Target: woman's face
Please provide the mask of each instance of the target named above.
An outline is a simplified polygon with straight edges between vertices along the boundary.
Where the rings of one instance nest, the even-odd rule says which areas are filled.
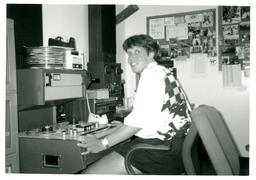
[[[138,73],[140,74],[146,68],[148,64],[154,61],[153,57],[154,53],[150,53],[148,54],[146,50],[142,47],[137,46],[133,46],[133,47],[128,49],[127,51],[128,57],[128,63],[130,64],[131,68],[134,73]]]

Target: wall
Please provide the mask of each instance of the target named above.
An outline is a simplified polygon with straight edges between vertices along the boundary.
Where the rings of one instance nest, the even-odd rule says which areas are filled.
[[[232,134],[236,142],[242,156],[248,157],[249,153],[245,149],[245,147],[249,142],[249,78],[242,78],[242,88],[224,88],[222,85],[222,71],[218,71],[218,64],[212,65],[209,62],[209,58],[203,55],[206,63],[206,73],[199,76],[195,74],[193,68],[194,62],[193,58],[182,61],[175,61],[175,67],[177,67],[177,75],[185,90],[191,102],[197,105],[204,104],[208,104],[214,106],[221,111]],[[135,91],[136,83],[135,76],[132,72],[127,62],[127,58],[123,50],[118,47],[121,47],[123,40],[130,36],[135,34],[146,33],[146,17],[167,14],[208,9],[216,8],[217,13],[217,6],[160,6],[140,5],[139,10],[118,25],[117,24],[117,57],[119,57],[118,62],[121,62],[125,72],[122,77],[126,80],[125,86],[126,90],[125,92],[127,97],[135,95],[134,89]],[[120,12],[126,6],[118,6],[117,10]]]
[[[43,45],[46,46],[48,45],[48,38],[54,38],[58,36],[63,37],[65,41],[69,41],[70,36],[71,37],[75,38],[77,51],[83,51],[85,55],[84,57],[86,61],[85,66],[87,63],[89,58],[88,51],[89,53],[88,46],[88,5],[48,5],[44,4],[43,7]]]
[[[125,34],[126,20],[116,25],[116,59],[117,63],[121,63],[121,68],[123,69],[122,78],[124,81],[125,79],[124,89],[125,97],[130,96],[131,92],[134,88],[134,86],[132,86],[134,82],[132,81],[135,77],[130,68],[127,61],[126,55],[122,47],[122,44],[127,35]],[[120,13],[123,9],[127,7],[126,5],[116,5],[116,15]]]
[[[221,110],[224,117],[239,148],[241,155],[246,157],[250,154],[244,149],[245,145],[249,144],[249,79],[244,78],[242,84],[244,85],[240,88],[222,88],[222,72],[218,70],[218,64],[214,65],[206,64],[206,74],[202,76],[195,76],[193,72],[194,59],[189,59],[185,61],[175,61],[175,65],[178,70],[178,76],[191,102],[197,105],[202,104],[207,104],[212,105]],[[48,38],[52,37],[61,36],[68,38],[71,36],[75,38],[78,50],[85,52],[85,58],[88,62],[88,10],[87,5],[43,5],[43,44],[47,46]],[[127,58],[125,53],[122,49],[122,41],[133,34],[146,33],[146,17],[151,16],[174,13],[215,8],[215,6],[154,6],[140,5],[138,11],[124,21],[117,25],[117,37],[116,41],[117,45],[117,62],[120,62],[124,71],[122,78],[126,80],[125,89],[125,97],[134,96],[136,84],[135,76],[132,72],[127,62]],[[117,14],[125,8],[125,5],[117,5],[116,12]],[[209,62],[209,58],[205,57],[207,63]]]

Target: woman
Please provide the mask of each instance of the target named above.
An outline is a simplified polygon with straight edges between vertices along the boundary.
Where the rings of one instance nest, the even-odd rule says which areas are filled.
[[[98,139],[94,136],[90,135],[85,137],[78,146],[87,148],[87,153],[96,153],[115,145],[131,137],[131,140],[93,164],[86,169],[83,173],[100,174],[126,174],[126,170],[124,164],[124,157],[128,148],[137,143],[162,144],[166,144],[171,146],[171,151],[142,150],[135,154],[135,158],[132,160],[132,164],[138,173],[157,174],[180,174],[184,171],[181,154],[181,151],[184,138],[188,131],[191,123],[190,114],[191,109],[184,93],[178,82],[170,71],[164,67],[157,64],[155,60],[158,58],[159,45],[156,40],[147,35],[142,34],[129,37],[123,44],[123,48],[128,55],[128,61],[133,72],[140,74],[140,78],[133,107],[133,111],[126,117],[122,126],[114,132],[103,139]]]

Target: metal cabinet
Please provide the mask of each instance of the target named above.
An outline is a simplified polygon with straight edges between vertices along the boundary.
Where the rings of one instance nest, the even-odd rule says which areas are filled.
[[[84,98],[85,87],[86,71],[82,70],[72,70],[50,69],[17,69],[17,79],[18,99],[19,109],[21,105],[24,106],[45,105],[45,102],[50,101],[69,99],[80,98]]]
[[[10,19],[7,19],[7,23],[6,46],[7,50],[6,69],[6,117],[5,121],[6,127],[5,134],[5,141],[6,159],[5,164],[7,173],[15,173],[19,172],[19,163],[18,140],[18,127],[17,104],[17,99],[16,66],[15,51],[14,28],[14,21]]]

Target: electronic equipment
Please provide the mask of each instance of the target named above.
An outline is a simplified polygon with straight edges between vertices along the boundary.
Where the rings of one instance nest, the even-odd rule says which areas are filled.
[[[84,53],[82,52],[76,51],[69,49],[71,50],[66,50],[65,57],[65,66],[63,66],[67,69],[80,70],[84,69]]]
[[[99,61],[92,61],[94,62],[90,62],[87,64],[88,68],[88,72],[89,72],[91,76],[92,82],[89,88],[90,89],[98,89],[107,88],[109,91],[109,96],[111,97],[115,97],[118,99],[118,103],[122,104],[123,94],[123,90],[122,86],[121,75],[123,71],[121,68],[121,64],[119,63],[114,63]]]
[[[75,124],[71,124],[70,122],[54,123],[56,124],[47,125],[29,130],[24,131],[19,133],[19,137],[39,138],[46,139],[52,139],[71,140],[78,140],[79,136],[91,133],[108,128],[110,128],[110,125],[106,124],[92,123],[93,122],[87,123],[86,123],[82,121],[79,122]]]
[[[46,69],[17,69],[17,89],[18,93],[19,127],[19,131],[22,131],[42,126],[46,124],[59,122],[66,119],[72,121],[73,117],[74,117],[72,112],[79,108],[70,107],[69,114],[65,114],[64,109],[60,112],[58,107],[62,104],[66,104],[85,97],[86,71],[74,70]],[[80,118],[77,114],[75,117],[78,120],[82,120],[87,121],[84,117]],[[80,107],[80,109],[87,108],[86,107]],[[70,113],[73,116],[69,116]]]
[[[65,69],[80,70],[84,69],[84,54],[83,52],[75,51],[73,48],[56,46],[38,46],[34,47],[26,47],[26,55],[27,53],[26,60],[27,66],[32,69],[37,69],[41,68],[50,69]]]
[[[18,131],[21,132],[36,128],[44,126],[48,124],[52,124],[57,122],[56,118],[57,118],[56,110],[56,106],[45,106],[38,108],[38,107],[26,109],[19,112]]]
[[[17,78],[18,100],[18,105],[45,105],[45,102],[52,101],[67,99],[71,99],[80,98],[84,97],[86,76],[86,71],[63,70],[53,69],[17,69]]]
[[[95,123],[88,123],[80,122],[76,124],[71,124],[68,122],[62,122],[64,123],[59,123],[45,126],[25,131],[19,133],[20,163],[20,173],[36,173],[59,174],[73,174],[78,172],[86,168],[90,164],[94,162],[103,156],[110,152],[110,150],[106,150],[96,154],[91,154],[84,156],[80,154],[85,150],[77,146],[78,138],[89,133],[95,134],[99,138],[103,137],[110,133],[114,131],[117,126],[108,124],[104,125]]]
[[[73,112],[78,109],[70,104],[79,100],[79,107],[85,113],[87,106],[80,107],[80,101],[85,102],[86,85],[86,71],[74,70],[46,69],[18,69],[18,89],[19,119],[20,123],[19,136],[20,172],[25,173],[72,174],[82,170],[109,152],[108,150],[99,153],[82,156],[81,153],[83,149],[77,146],[77,141],[79,137],[87,134],[92,133],[100,138],[112,132],[112,126],[92,123],[87,123],[87,119],[83,118],[78,118],[78,114]],[[58,114],[56,110],[59,105],[66,105],[67,103],[72,107],[63,107],[59,114],[67,116],[61,120],[67,120],[58,124]]]
[[[116,107],[118,103],[118,102],[117,98],[115,98],[111,97],[113,98],[103,99],[89,99],[90,108],[92,113],[96,114],[102,116],[100,115],[106,114],[108,118],[109,122],[116,119],[115,115],[116,113]]]

